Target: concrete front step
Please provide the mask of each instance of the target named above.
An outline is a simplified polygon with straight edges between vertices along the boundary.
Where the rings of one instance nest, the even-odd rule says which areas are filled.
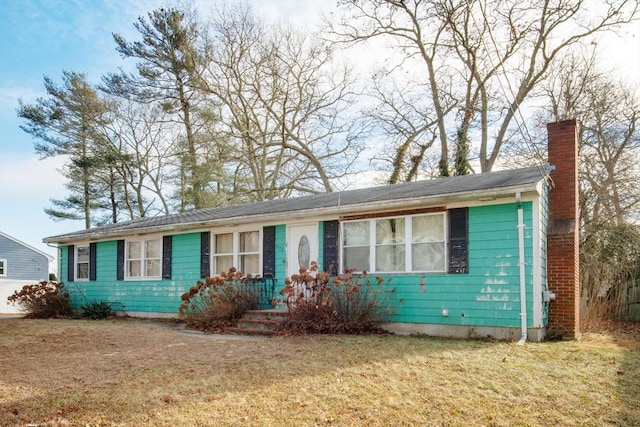
[[[260,329],[249,329],[237,327],[228,327],[224,329],[225,334],[226,333],[241,335],[267,336],[275,336],[283,334],[281,331]]]
[[[269,309],[267,310],[249,310],[243,315],[243,319],[262,320],[270,320],[283,321],[287,319],[289,315],[288,309]]]
[[[289,316],[288,310],[284,309],[273,309],[269,310],[251,310],[246,312],[241,319],[236,320],[233,327],[225,328],[225,332],[248,335],[266,335],[270,336],[279,334],[283,324]]]

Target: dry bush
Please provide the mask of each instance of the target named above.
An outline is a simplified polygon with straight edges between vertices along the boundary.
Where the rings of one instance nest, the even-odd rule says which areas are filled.
[[[204,282],[200,281],[181,297],[182,303],[179,309],[180,316],[185,322],[187,327],[207,331],[215,331],[231,325],[232,321],[241,317],[248,310],[258,308],[258,290],[252,283],[250,275],[244,275],[232,267],[229,271],[215,277],[207,277]]]
[[[36,284],[25,285],[20,291],[16,291],[10,296],[7,299],[9,303],[20,306],[22,310],[26,312],[26,317],[35,318],[68,317],[72,315],[72,311],[69,299],[69,294],[63,290],[64,286],[63,282],[46,281],[42,281]]]
[[[390,297],[395,289],[385,289],[383,279],[378,277],[372,282],[366,274],[354,275],[350,272],[331,278],[327,272],[317,272],[317,264],[312,264],[309,270],[302,268],[299,274],[287,279],[285,287],[280,293],[286,296],[290,314],[286,327],[293,333],[302,334],[318,333],[329,334],[340,334],[374,332],[380,331],[380,326],[387,321],[393,310]]]

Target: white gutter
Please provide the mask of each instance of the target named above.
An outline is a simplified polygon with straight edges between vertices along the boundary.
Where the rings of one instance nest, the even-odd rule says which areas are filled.
[[[518,215],[518,235],[519,257],[519,272],[521,313],[520,311],[521,327],[521,337],[517,345],[523,345],[527,339],[527,318],[526,295],[525,255],[524,234],[525,225],[523,218],[523,210],[521,200],[521,193],[517,191],[516,196]]]

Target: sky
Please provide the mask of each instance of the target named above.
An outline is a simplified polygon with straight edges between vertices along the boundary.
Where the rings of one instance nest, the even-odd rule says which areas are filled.
[[[9,235],[41,251],[56,257],[58,250],[43,243],[42,238],[84,229],[84,221],[52,221],[43,209],[50,206],[50,198],[65,198],[64,179],[58,171],[63,165],[62,159],[50,158],[41,160],[34,152],[34,139],[19,127],[23,122],[17,115],[18,99],[31,104],[39,97],[46,97],[42,77],[47,76],[60,84],[63,70],[75,71],[85,73],[91,83],[98,83],[102,74],[116,72],[122,61],[115,49],[112,33],[122,34],[128,40],[139,40],[138,33],[133,26],[139,16],[171,3],[158,0],[0,0],[0,230]],[[254,10],[269,19],[291,18],[299,22],[315,19],[328,2],[321,0],[259,0],[251,2]],[[212,1],[202,1],[199,8],[207,10]]]
[[[34,139],[18,127],[23,123],[16,113],[19,98],[28,104],[45,95],[42,77],[47,76],[60,83],[63,70],[85,73],[91,83],[98,83],[102,74],[115,71],[123,63],[115,48],[112,33],[119,33],[129,40],[139,40],[138,34],[133,25],[138,17],[169,3],[161,0],[0,0],[0,231],[55,257],[58,250],[41,242],[43,238],[83,229],[83,221],[52,221],[43,210],[50,206],[49,198],[65,198],[64,179],[58,171],[62,166],[62,160],[54,158],[41,160],[34,152]],[[319,19],[321,13],[335,6],[336,0],[251,0],[255,12],[269,20],[285,19],[303,26],[313,26]],[[610,60],[620,64],[618,68],[632,80],[640,83],[640,23],[634,27],[604,44],[612,55]],[[203,16],[215,0],[202,0],[198,6]],[[55,261],[52,266],[55,272]]]

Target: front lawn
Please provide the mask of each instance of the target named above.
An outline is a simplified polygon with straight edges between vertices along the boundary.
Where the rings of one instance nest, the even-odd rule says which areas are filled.
[[[640,339],[627,336],[586,334],[581,341],[518,344],[503,342],[468,341],[386,335],[255,338],[243,339],[181,331],[177,324],[132,320],[99,321],[0,319],[0,426],[37,426],[311,426],[324,425],[347,426],[557,426],[639,425],[640,418]]]

